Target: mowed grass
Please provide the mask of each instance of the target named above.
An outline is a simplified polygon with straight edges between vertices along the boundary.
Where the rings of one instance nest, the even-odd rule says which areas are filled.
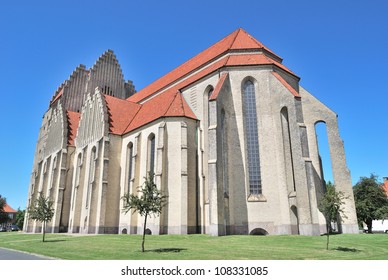
[[[46,234],[46,242],[42,243],[42,234],[8,233],[0,233],[0,247],[13,249],[47,256],[55,258],[73,260],[190,260],[306,260],[388,260],[388,234],[382,234],[334,235],[330,236],[330,243],[329,250],[326,250],[326,236],[234,236],[214,237],[206,235],[174,235],[146,236],[145,252],[141,253],[141,235],[86,235]]]

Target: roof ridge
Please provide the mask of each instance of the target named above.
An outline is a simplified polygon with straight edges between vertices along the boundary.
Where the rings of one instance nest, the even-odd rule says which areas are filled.
[[[137,111],[134,115],[133,117],[123,131],[122,134],[124,134],[132,123],[136,118],[138,114],[141,110],[144,107],[142,106],[144,105],[140,104],[134,102],[128,101],[130,102],[134,104],[135,104],[139,105],[139,109]]]
[[[176,99],[179,93],[180,93],[179,90],[177,90],[174,97],[168,107],[166,111],[164,112],[163,116],[167,116],[166,115],[169,111],[171,107]]]

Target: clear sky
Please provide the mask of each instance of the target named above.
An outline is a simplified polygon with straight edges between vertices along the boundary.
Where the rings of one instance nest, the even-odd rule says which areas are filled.
[[[12,208],[25,208],[36,142],[43,115],[54,92],[79,64],[84,64],[88,69],[106,49],[112,49],[120,62],[125,78],[134,81],[137,91],[237,29],[241,27],[285,60],[282,62],[301,78],[300,84],[338,114],[340,133],[344,141],[348,165],[354,185],[362,177],[374,173],[381,178],[388,175],[388,109],[388,0],[361,1],[353,0],[330,0],[320,1],[298,0],[291,1],[283,0],[198,0],[194,1],[170,0],[159,1],[135,0],[86,0],[55,1],[29,0],[7,1],[0,0],[0,87],[1,91],[0,170],[0,194],[6,198]]]

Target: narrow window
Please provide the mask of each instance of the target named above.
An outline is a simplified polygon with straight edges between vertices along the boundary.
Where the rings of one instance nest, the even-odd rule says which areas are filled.
[[[133,159],[132,161],[133,155],[133,145],[131,141],[128,145],[127,150],[127,172],[128,176],[127,180],[128,186],[128,193],[130,193],[131,182],[132,176],[132,171]]]
[[[283,136],[284,157],[286,176],[287,183],[288,189],[289,192],[294,191],[296,191],[294,173],[293,157],[292,148],[290,129],[288,113],[288,111],[287,107],[283,107],[281,111],[282,136]]]
[[[229,193],[228,180],[228,158],[227,141],[226,128],[225,111],[221,109],[221,142],[222,160],[223,178],[224,194],[228,195]]]
[[[54,186],[54,178],[55,178],[54,176],[56,168],[57,161],[57,157],[54,157],[52,164],[50,178],[50,185],[49,189],[52,189]]]
[[[92,152],[91,150],[90,163],[89,176],[86,201],[85,207],[88,208],[89,204],[89,200],[92,187],[93,184],[95,180],[95,170],[97,155],[96,151],[96,147],[93,147]]]
[[[210,126],[210,117],[211,111],[210,104],[209,100],[213,92],[213,88],[211,88],[208,93],[207,95],[208,109],[208,113],[207,111],[208,115],[208,126]]]
[[[75,178],[75,184],[73,190],[72,208],[73,211],[74,207],[76,196],[78,192],[78,188],[80,183],[81,170],[82,166],[82,155],[83,154],[79,153],[77,158],[77,162]]]
[[[155,135],[152,133],[148,138],[148,155],[147,159],[148,161],[148,165],[147,172],[150,173],[154,174],[155,156]]]
[[[252,81],[248,80],[243,84],[243,116],[245,133],[248,164],[249,184],[249,190],[250,194],[258,195],[262,193],[261,177],[260,166],[259,143],[258,136],[258,127],[256,107],[255,89]]]

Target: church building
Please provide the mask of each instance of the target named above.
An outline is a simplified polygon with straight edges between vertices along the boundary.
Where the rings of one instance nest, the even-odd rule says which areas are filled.
[[[136,194],[149,172],[153,172],[156,185],[168,198],[160,216],[150,218],[147,223],[150,234],[192,234],[199,233],[213,235],[252,234],[286,234],[319,235],[326,231],[324,218],[318,209],[318,201],[326,189],[315,127],[318,122],[326,125],[335,187],[347,196],[343,216],[338,226],[342,233],[358,233],[358,228],[350,174],[346,164],[343,142],[339,134],[337,115],[299,84],[300,78],[283,64],[280,57],[242,29],[238,29],[138,92],[130,81],[126,81],[115,54],[110,50],[106,51],[89,70],[81,64],[55,92],[44,115],[37,143],[28,196],[28,206],[42,193],[54,202],[55,214],[48,226],[48,231],[89,234],[142,234],[143,218],[136,213],[124,213],[122,196],[127,192]],[[23,230],[30,232],[39,232],[43,229],[40,223],[29,219],[27,214]]]

